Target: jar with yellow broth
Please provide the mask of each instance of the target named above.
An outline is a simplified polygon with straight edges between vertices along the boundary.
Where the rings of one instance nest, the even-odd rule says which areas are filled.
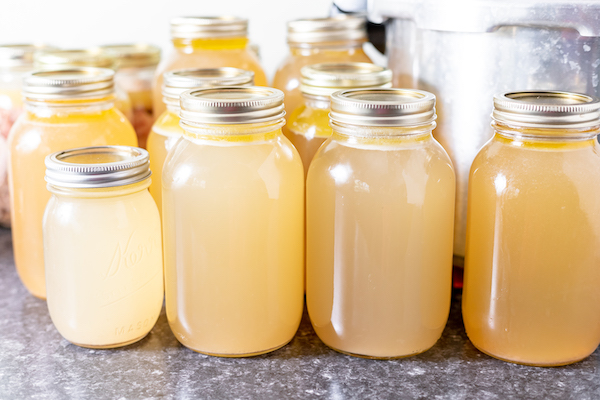
[[[99,48],[92,48],[88,49],[75,49],[63,50],[55,49],[40,51],[36,53],[34,57],[36,69],[46,70],[61,69],[77,67],[109,68],[115,70],[117,65],[115,56]],[[133,121],[133,114],[132,103],[127,93],[117,83],[114,90],[115,94],[114,104],[116,108],[123,113],[130,122]]]
[[[373,87],[386,88],[391,87],[392,71],[369,63],[322,63],[301,68],[302,80],[301,90],[304,103],[296,109],[288,119],[288,137],[297,149],[302,159],[306,175],[313,157],[323,142],[331,135],[332,131],[329,125],[330,98],[331,94],[341,89],[364,88]]]
[[[167,317],[172,331],[183,345],[201,353],[230,357],[247,356],[267,353],[283,346],[292,339],[300,323],[303,307],[304,184],[301,161],[295,149],[281,131],[284,119],[283,93],[276,89],[261,87],[232,87],[188,91],[181,95],[181,119],[184,135],[169,153],[163,171],[163,240],[165,255],[165,281]]]
[[[160,60],[160,48],[153,45],[142,43],[133,44],[111,45],[102,46],[102,50],[113,56],[116,61],[115,85],[127,93],[131,102],[132,112],[131,122],[137,134],[140,147],[146,148],[146,141],[154,120],[152,108],[152,82],[156,67]]]
[[[52,194],[45,211],[43,222],[44,256],[46,269],[47,303],[52,321],[62,336],[76,345],[94,348],[109,348],[123,346],[142,339],[151,330],[159,316],[163,300],[163,277],[160,217],[156,206],[147,189],[150,183],[149,155],[144,149],[122,146],[102,146],[75,149],[57,152],[46,158],[48,189]]]
[[[156,72],[153,87],[153,101],[155,117],[161,116],[165,109],[162,99],[163,74],[169,71],[190,68],[209,68],[232,67],[255,72],[254,81],[257,86],[268,86],[265,74],[254,51],[248,45],[248,20],[239,17],[223,17],[179,17],[171,20],[171,35],[174,48],[167,58],[163,59]]]
[[[600,343],[600,236],[600,147],[596,139],[600,131],[600,99],[582,94],[551,91],[507,92],[494,98],[493,122],[494,136],[480,151],[472,165],[469,180],[465,277],[462,305],[464,323],[468,337],[478,349],[493,357],[516,363],[543,366],[556,366],[576,362],[590,355]]]
[[[168,152],[182,135],[184,130],[180,127],[180,118],[179,95],[191,89],[204,88],[219,86],[250,86],[253,82],[254,72],[239,69],[223,67],[210,69],[187,69],[168,72],[164,73],[163,94],[163,101],[167,108],[154,124],[148,139],[148,150],[150,154],[150,165],[153,172],[153,178],[149,189],[151,194],[156,202],[160,212],[162,213],[162,169]]]
[[[423,91],[402,89],[361,89],[335,92],[332,96],[331,119],[333,133],[316,154],[309,169],[307,183],[307,307],[315,332],[325,344],[340,352],[365,358],[393,358],[410,356],[426,351],[437,342],[446,324],[450,309],[455,183],[454,171],[448,155],[432,135],[436,120],[434,95]]]
[[[61,70],[35,72],[25,78],[23,92],[25,109],[13,127],[9,137],[9,175],[13,245],[16,268],[22,281],[28,290],[37,297],[45,298],[46,292],[44,274],[42,231],[42,216],[50,195],[46,189],[44,181],[45,169],[44,160],[47,155],[60,150],[91,145],[137,145],[137,138],[131,125],[114,106],[114,96],[113,71],[108,69],[88,68],[76,68]]]
[[[284,92],[286,113],[289,115],[304,102],[300,90],[301,68],[308,65],[330,62],[372,62],[363,50],[362,45],[367,41],[366,22],[365,17],[339,15],[335,17],[293,20],[287,23],[287,40],[289,48],[289,53],[277,70],[273,82],[273,87],[280,89]]]

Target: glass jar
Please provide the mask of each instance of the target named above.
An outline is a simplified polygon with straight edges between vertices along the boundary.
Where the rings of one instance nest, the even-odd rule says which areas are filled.
[[[37,297],[45,298],[45,287],[42,234],[42,217],[49,196],[44,183],[45,166],[43,161],[48,154],[65,149],[94,145],[137,145],[137,139],[130,123],[114,107],[114,96],[113,71],[108,69],[90,68],[75,68],[62,70],[34,72],[25,78],[23,90],[25,109],[12,128],[9,138],[9,176],[13,246],[16,267],[22,281],[28,290]]]
[[[163,277],[160,217],[156,206],[147,189],[150,183],[148,153],[143,149],[121,146],[102,146],[81,148],[57,152],[46,158],[46,180],[52,196],[48,202],[43,220],[44,257],[46,268],[47,300],[50,316],[59,333],[67,340],[79,346],[94,348],[110,348],[124,346],[142,339],[152,329],[161,311],[163,299]]]
[[[163,238],[165,257],[165,281],[167,317],[172,330],[181,343],[195,351],[212,355],[234,357],[262,354],[282,347],[292,339],[300,323],[303,309],[304,185],[301,161],[297,152],[281,132],[284,119],[283,93],[276,89],[261,87],[230,87],[188,91],[181,95],[181,124],[185,133],[169,153],[163,171]]]
[[[163,74],[169,71],[188,68],[208,68],[233,67],[255,72],[254,81],[257,86],[267,86],[266,76],[255,54],[248,45],[247,31],[248,27],[248,20],[234,17],[179,17],[171,20],[171,33],[174,49],[168,57],[161,62],[154,77],[153,94],[154,116],[160,116],[166,109],[162,99]]]
[[[600,249],[598,242],[600,231],[600,190],[595,182],[600,182],[600,148],[596,138],[600,130],[600,99],[582,94],[546,91],[509,92],[494,98],[493,124],[494,136],[480,151],[472,165],[469,180],[465,277],[462,303],[464,324],[469,338],[478,349],[489,355],[510,362],[541,366],[557,366],[576,362],[590,355],[600,344]]]
[[[289,48],[289,53],[276,71],[272,86],[283,91],[285,95],[285,108],[288,116],[304,102],[300,90],[301,68],[308,65],[330,62],[361,62],[370,63],[371,61],[363,50],[362,45],[367,41],[366,20],[362,17],[339,15],[334,17],[294,20],[287,23],[287,40]],[[284,134],[288,135],[284,126]]]
[[[34,56],[36,68],[46,70],[61,69],[75,67],[85,67],[106,68],[115,69],[117,64],[114,56],[99,48],[92,48],[88,49],[52,50],[39,51]],[[115,85],[114,94],[114,102],[116,109],[123,113],[127,119],[131,122],[133,121],[133,114],[132,103],[128,95],[119,85]]]
[[[234,68],[224,67],[211,69],[187,69],[168,72],[164,73],[163,94],[163,100],[167,108],[153,126],[148,139],[148,150],[150,154],[150,165],[153,172],[153,179],[149,190],[162,214],[162,169],[168,153],[182,135],[184,130],[180,127],[180,114],[179,99],[180,94],[191,89],[205,88],[219,86],[252,86],[254,72]]]
[[[127,93],[132,107],[132,117],[131,121],[138,137],[139,146],[145,149],[148,135],[154,121],[152,107],[152,82],[156,67],[160,60],[160,48],[149,44],[140,43],[136,44],[106,45],[101,48],[116,59],[115,85]]]
[[[309,169],[307,185],[307,307],[313,327],[321,340],[335,350],[355,356],[370,358],[399,358],[421,353],[432,347],[440,337],[446,324],[450,309],[455,185],[455,175],[449,156],[432,135],[435,124],[435,96],[423,91],[403,89],[360,89],[335,92],[332,96],[331,121],[333,132],[317,153]]]
[[[338,90],[345,89],[374,87],[385,88],[391,87],[392,72],[386,68],[381,67],[368,63],[327,63],[312,65],[302,68],[302,80],[301,91],[305,102],[297,108],[288,119],[288,129],[287,136],[292,142],[301,156],[306,174],[312,159],[319,148],[332,132],[329,122],[330,95]]]

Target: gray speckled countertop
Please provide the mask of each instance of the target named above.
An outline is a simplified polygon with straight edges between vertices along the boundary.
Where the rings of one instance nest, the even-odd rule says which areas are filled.
[[[78,399],[201,398],[280,399],[290,398],[359,399],[600,399],[600,350],[582,362],[570,366],[555,368],[536,368],[505,363],[478,352],[470,343],[465,335],[460,313],[460,295],[455,295],[449,322],[439,342],[429,352],[410,358],[388,361],[380,361],[355,358],[334,352],[321,343],[313,331],[306,313],[297,334],[290,344],[277,351],[258,357],[239,359],[225,359],[198,354],[180,345],[170,331],[164,312],[149,335],[138,343],[117,350],[89,350],[72,345],[60,336],[51,322],[45,302],[30,296],[18,279],[13,262],[10,231],[0,229],[0,399],[51,399],[74,398]]]

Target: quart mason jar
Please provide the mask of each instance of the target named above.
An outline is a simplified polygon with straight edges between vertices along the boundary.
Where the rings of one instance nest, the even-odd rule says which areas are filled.
[[[136,44],[108,45],[101,47],[104,51],[112,55],[116,61],[115,84],[127,94],[131,103],[132,111],[132,117],[131,122],[137,134],[139,146],[145,149],[148,135],[154,121],[152,107],[152,83],[155,71],[160,59],[160,48],[150,44],[138,43]]]
[[[46,268],[47,302],[52,321],[62,336],[76,345],[93,348],[110,348],[128,345],[145,337],[157,321],[163,303],[163,273],[160,217],[156,206],[147,189],[150,183],[148,153],[143,149],[121,146],[102,146],[74,149],[54,153],[46,158],[46,180],[52,196],[47,205],[43,221],[44,255]]]
[[[307,307],[315,332],[324,343],[335,350],[355,356],[370,358],[399,358],[421,353],[432,347],[440,337],[446,324],[450,309],[455,185],[455,175],[449,156],[431,134],[436,120],[434,95],[423,91],[403,89],[360,89],[335,92],[332,96],[331,119],[333,134],[318,151],[309,169],[307,183]]]
[[[335,17],[293,20],[287,23],[287,40],[289,48],[289,53],[276,71],[272,86],[284,91],[286,112],[288,116],[304,102],[300,90],[301,68],[308,65],[330,62],[371,62],[361,46],[367,41],[366,22],[364,17],[339,15]]]
[[[99,48],[91,48],[89,49],[75,49],[65,50],[53,49],[40,51],[36,52],[34,56],[36,69],[49,70],[79,67],[109,68],[115,70],[117,65],[115,56]],[[116,83],[114,91],[114,103],[116,108],[123,113],[130,122],[133,121],[133,114],[132,103],[127,93],[120,87]]]
[[[257,86],[267,86],[266,76],[259,62],[255,52],[250,49],[247,36],[248,26],[248,19],[224,16],[222,17],[179,17],[171,20],[171,35],[174,48],[167,58],[163,60],[156,71],[153,88],[153,94],[154,116],[160,116],[166,108],[162,100],[163,74],[169,71],[190,68],[208,68],[233,67],[254,72],[254,81]]]
[[[16,268],[24,285],[35,296],[45,298],[46,289],[44,275],[42,228],[42,219],[45,207],[50,197],[44,182],[45,169],[44,160],[47,155],[60,150],[95,145],[137,145],[137,138],[131,125],[114,106],[114,96],[113,71],[108,69],[90,68],[75,68],[62,70],[35,72],[25,78],[23,91],[25,109],[11,130],[9,137],[9,178],[11,205],[12,235]]]
[[[600,343],[600,189],[600,148],[596,138],[600,130],[600,99],[583,94],[548,91],[507,92],[494,98],[493,124],[494,136],[480,151],[473,163],[469,179],[465,276],[462,305],[465,328],[471,342],[480,350],[491,356],[510,362],[541,366],[557,366],[576,362],[590,355]]]
[[[301,161],[295,149],[281,131],[284,119],[283,93],[276,89],[261,87],[232,87],[188,91],[181,95],[181,119],[184,135],[169,153],[163,171],[163,231],[165,258],[165,283],[167,316],[171,329],[182,344],[197,352],[226,357],[250,356],[270,352],[283,346],[292,339],[299,325],[303,309],[304,183]]]
[[[154,124],[148,139],[148,150],[150,154],[150,165],[153,172],[153,178],[149,190],[162,214],[162,171],[165,160],[169,151],[183,134],[183,129],[180,125],[180,116],[179,97],[182,93],[191,89],[206,88],[220,86],[252,86],[255,73],[235,68],[222,67],[224,68],[200,69],[187,69],[168,72],[164,73],[163,90],[163,101],[167,108]]]
[[[288,119],[288,127],[287,136],[292,142],[301,156],[306,174],[312,159],[319,148],[327,138],[331,135],[332,131],[329,125],[330,97],[334,92],[345,89],[379,87],[384,88],[391,87],[392,74],[390,70],[368,63],[327,63],[312,65],[302,68],[302,81],[301,90],[304,102],[292,114]]]

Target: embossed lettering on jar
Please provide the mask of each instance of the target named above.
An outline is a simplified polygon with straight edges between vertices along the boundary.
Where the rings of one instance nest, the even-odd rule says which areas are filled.
[[[467,334],[477,348],[494,357],[517,363],[544,366],[564,365],[578,361],[590,355],[600,343],[600,236],[600,148],[596,138],[600,130],[600,99],[586,95],[563,92],[533,91],[508,93],[494,97],[493,123],[494,137],[479,151],[470,171],[465,277],[463,296],[463,317]]]
[[[163,300],[163,282],[161,228],[158,210],[147,189],[150,183],[148,153],[143,149],[121,146],[106,146],[82,148],[58,152],[46,158],[48,190],[52,193],[44,215],[43,228],[48,307],[52,321],[62,336],[71,342],[83,347],[104,348],[123,346],[142,339],[153,327],[159,315]]]
[[[335,350],[355,356],[373,358],[397,358],[421,353],[432,347],[440,337],[448,318],[451,294],[452,248],[455,181],[453,168],[448,155],[432,135],[435,124],[435,96],[426,92],[402,89],[362,89],[335,92],[332,96],[331,119],[333,134],[321,147],[312,161],[307,177],[307,305],[312,324],[321,341]]]

